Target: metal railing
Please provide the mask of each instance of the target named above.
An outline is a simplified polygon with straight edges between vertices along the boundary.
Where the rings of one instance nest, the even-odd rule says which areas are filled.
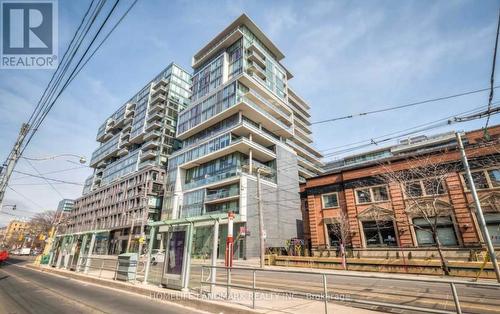
[[[95,276],[99,278],[117,280],[118,275],[125,273],[127,277],[134,278],[130,281],[144,281],[137,279],[141,277],[144,278],[145,265],[145,261],[130,261],[125,267],[128,269],[125,271],[121,270],[118,258],[104,258],[92,256],[85,256],[80,258],[76,267],[76,272],[87,274],[85,275]],[[127,270],[134,265],[135,271]]]
[[[456,286],[459,285],[476,288],[483,287],[495,288],[500,289],[500,284],[491,282],[479,282],[460,280],[408,277],[389,275],[361,274],[351,273],[336,273],[308,272],[301,271],[236,267],[213,266],[201,265],[200,291],[200,295],[205,293],[204,289],[204,285],[209,285],[211,293],[214,286],[220,286],[226,287],[226,299],[230,298],[231,287],[244,290],[251,290],[252,294],[252,308],[255,309],[256,303],[256,292],[270,292],[287,294],[291,292],[295,295],[299,296],[306,297],[306,293],[295,290],[280,290],[268,288],[257,288],[257,273],[276,273],[310,275],[316,275],[321,278],[323,294],[317,299],[321,299],[324,303],[324,312],[328,314],[328,303],[330,299],[328,291],[328,285],[327,281],[328,277],[346,277],[370,279],[407,281],[408,283],[415,282],[439,284],[444,284],[449,285],[454,302],[455,312],[445,310],[392,303],[348,298],[341,301],[344,302],[349,302],[372,306],[379,306],[421,312],[446,314],[453,313],[462,313],[462,308]],[[233,271],[241,271],[251,273],[251,286],[232,284],[231,277]],[[226,283],[217,282],[217,278],[212,278],[212,269],[217,269],[224,270],[226,274]],[[209,272],[209,276],[204,281],[204,274],[206,268]]]

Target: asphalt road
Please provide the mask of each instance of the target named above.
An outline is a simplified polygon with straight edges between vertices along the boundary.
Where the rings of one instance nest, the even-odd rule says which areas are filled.
[[[328,295],[336,295],[348,299],[390,303],[417,307],[451,311],[455,311],[455,306],[449,284],[421,282],[413,282],[398,280],[378,279],[336,276],[331,275],[327,277]],[[303,294],[323,295],[323,289],[322,276],[305,273],[298,274],[294,273],[256,273],[256,286],[260,289],[275,291],[297,292]],[[457,285],[456,287],[463,313],[489,314],[500,313],[500,288],[476,287],[469,285]],[[251,289],[253,282],[251,272],[242,270],[232,270],[231,283],[235,285],[245,286]],[[190,284],[193,289],[199,289],[200,285],[201,267],[197,265],[192,267]],[[404,313],[417,313],[405,310],[393,309],[392,311],[389,307],[367,306],[363,305],[364,308],[385,312]],[[217,282],[226,283],[226,274],[225,270],[218,270],[217,275]],[[345,305],[356,306],[353,302],[344,302]],[[204,277],[206,281],[208,275],[205,271]],[[207,284],[206,289],[210,289]]]
[[[8,264],[0,265],[0,313],[4,314],[11,313],[22,314],[27,313],[46,314],[63,313],[192,313],[197,313],[197,311],[169,303],[155,301],[147,297],[94,285],[63,277],[43,273],[19,266],[27,261],[23,258],[11,258]]]

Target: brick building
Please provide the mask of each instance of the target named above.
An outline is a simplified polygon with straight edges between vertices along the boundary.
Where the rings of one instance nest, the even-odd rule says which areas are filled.
[[[473,209],[473,200],[465,179],[454,132],[427,137],[421,136],[402,141],[396,145],[345,158],[327,164],[325,174],[309,179],[301,187],[302,208],[305,230],[305,237],[314,253],[336,249],[341,238],[339,234],[340,226],[345,225],[347,230],[345,244],[360,256],[388,256],[392,251],[411,250],[416,254],[432,251],[435,241],[428,231],[430,221],[423,218],[427,213],[415,209],[419,206],[439,208],[440,212],[435,222],[439,241],[449,256],[465,255],[481,247],[482,237]],[[495,246],[500,246],[500,125],[488,128],[489,139],[485,141],[483,130],[467,132],[462,137],[489,230]],[[439,183],[429,170],[425,176],[415,176],[406,182],[391,179],[391,175],[412,172],[417,166],[428,169],[430,165],[436,167],[435,174],[448,168]]]

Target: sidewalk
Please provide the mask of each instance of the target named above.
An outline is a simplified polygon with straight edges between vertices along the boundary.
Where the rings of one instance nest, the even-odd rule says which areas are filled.
[[[116,281],[110,279],[98,278],[71,271],[42,266],[29,265],[23,266],[40,271],[58,275],[110,288],[134,293],[149,297],[152,300],[169,303],[175,303],[183,306],[214,313],[288,313],[292,314],[313,313],[324,313],[325,309],[325,305],[323,300],[317,300],[313,296],[308,299],[300,298],[290,295],[284,295],[272,293],[256,293],[256,303],[255,310],[252,309],[252,302],[253,296],[251,291],[232,288],[230,292],[231,299],[226,301],[226,288],[221,287],[217,287],[210,296],[208,292],[209,287],[204,287],[204,293],[201,297],[198,293],[192,292],[183,292],[175,290],[162,288],[151,285],[146,285],[139,283],[134,284],[126,282]],[[331,302],[328,303],[328,309],[329,313],[353,314],[354,313],[358,314],[380,313],[374,311],[351,307]],[[334,295],[331,300],[337,300]]]
[[[295,272],[312,273],[310,272],[319,273],[325,273],[335,275],[335,274],[345,276],[353,275],[356,276],[364,276],[368,277],[372,275],[379,277],[392,278],[401,278],[402,280],[412,278],[435,280],[443,279],[448,280],[452,280],[466,282],[473,282],[496,283],[496,279],[478,278],[477,282],[474,278],[454,276],[440,276],[424,274],[399,273],[383,272],[344,270],[339,270],[324,268],[307,267],[285,266],[272,266],[266,264],[265,269],[268,270],[277,270]],[[260,261],[257,259],[250,259],[248,260],[235,260],[232,265],[236,268],[240,267],[243,268],[260,268]],[[192,265],[199,265],[210,266],[210,260],[209,260],[192,259]],[[217,260],[217,266],[224,266],[224,260]]]

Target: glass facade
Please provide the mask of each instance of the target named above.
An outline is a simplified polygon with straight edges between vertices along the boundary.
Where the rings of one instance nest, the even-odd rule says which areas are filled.
[[[138,168],[139,154],[140,150],[136,150],[135,152],[128,155],[124,158],[122,158],[112,163],[106,167],[103,173],[101,184],[104,185],[109,183],[118,178],[137,170]]]
[[[192,101],[195,101],[204,96],[215,89],[222,84],[223,64],[224,55],[221,54],[209,63],[194,73],[192,80],[193,88],[192,97]]]
[[[105,157],[119,148],[121,134],[119,133],[113,136],[110,140],[100,146],[92,155],[90,165],[97,163]]]
[[[240,29],[244,35],[244,46],[247,50],[251,45],[255,45],[261,53],[265,55],[265,64],[266,62],[265,71],[265,81],[254,75],[253,77],[255,78],[276,95],[281,99],[285,99],[287,94],[286,91],[286,72],[284,68],[276,61],[276,58],[248,28],[244,26],[241,26]],[[247,61],[247,68],[249,65]]]
[[[178,128],[177,132],[180,134],[194,127],[207,120],[213,116],[232,106],[236,103],[236,89],[237,83],[233,82],[222,89],[196,105],[186,110],[179,115]]]
[[[122,176],[137,170],[139,166],[154,165],[164,165],[172,151],[179,146],[175,139],[176,122],[178,117],[178,113],[190,104],[191,75],[172,63],[148,83],[137,93],[116,111],[99,127],[97,139],[102,140],[106,139],[93,154],[91,160],[91,165],[95,166],[101,161],[106,161],[106,165],[102,172],[102,178],[100,171],[95,174],[96,181],[95,188],[106,184]],[[141,156],[141,147],[148,144],[148,152],[152,152],[157,156],[145,156],[146,160],[139,164]],[[161,111],[156,107],[152,111],[150,103],[154,92],[155,104],[161,106]],[[146,130],[148,119],[156,124],[155,130]],[[138,139],[141,134],[155,135],[145,140]],[[103,136],[112,134],[110,140]],[[161,95],[160,103],[156,102]],[[124,123],[119,123],[128,118]],[[86,192],[90,192],[87,187]]]

